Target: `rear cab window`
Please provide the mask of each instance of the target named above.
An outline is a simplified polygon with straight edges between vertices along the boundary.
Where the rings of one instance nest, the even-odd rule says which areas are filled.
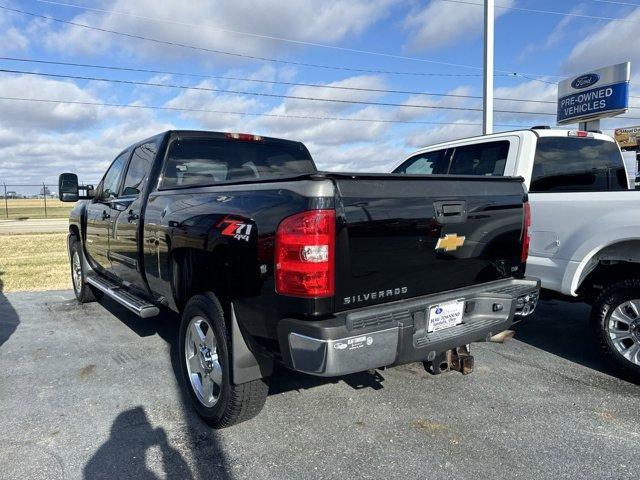
[[[209,185],[218,183],[286,178],[316,172],[315,166],[307,149],[301,143],[291,142],[249,141],[238,141],[204,137],[179,139],[172,142],[169,147],[161,184],[161,189]]]
[[[544,136],[537,139],[536,151],[529,192],[564,192],[628,190],[628,183],[623,158],[615,142],[591,138],[582,138],[551,136]]]
[[[415,155],[394,170],[394,173],[417,174],[425,175],[436,174],[470,175],[483,176],[500,176],[504,174],[510,148],[510,143],[507,139],[497,141],[485,142],[469,145],[453,146],[446,149],[433,151]]]

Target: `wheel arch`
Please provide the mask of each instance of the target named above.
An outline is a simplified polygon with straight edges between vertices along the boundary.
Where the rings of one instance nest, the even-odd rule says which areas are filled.
[[[593,299],[594,290],[599,291],[609,283],[627,278],[640,277],[640,238],[635,237],[628,239],[623,238],[612,242],[590,253],[578,266],[571,278],[571,294]]]
[[[224,321],[231,336],[232,350],[231,360],[232,366],[231,370],[233,382],[238,385],[269,376],[273,370],[273,361],[268,355],[264,354],[251,337],[240,325],[233,304],[234,295],[245,293],[237,282],[235,269],[238,265],[232,249],[222,243],[211,252],[193,248],[178,248],[172,252],[172,286],[178,311],[182,310],[191,297],[200,294],[213,293],[218,300],[224,313]]]

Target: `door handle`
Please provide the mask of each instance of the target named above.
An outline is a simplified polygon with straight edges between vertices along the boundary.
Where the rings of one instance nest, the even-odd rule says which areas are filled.
[[[129,210],[127,218],[128,222],[131,222],[139,219],[139,215],[133,212],[133,210]]]
[[[103,212],[102,210],[102,217],[101,217],[103,221],[104,221],[111,218],[110,214],[107,213],[105,209]]]

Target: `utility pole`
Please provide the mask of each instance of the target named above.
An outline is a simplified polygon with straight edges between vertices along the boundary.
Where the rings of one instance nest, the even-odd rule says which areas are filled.
[[[489,134],[493,133],[493,87],[494,65],[494,0],[484,0],[484,56],[483,109],[483,134]]]
[[[6,217],[8,220],[9,216],[8,203],[7,192],[7,188],[6,183],[3,183],[4,189],[5,208]]]

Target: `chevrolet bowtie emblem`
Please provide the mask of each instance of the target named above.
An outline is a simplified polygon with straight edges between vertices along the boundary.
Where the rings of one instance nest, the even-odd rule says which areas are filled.
[[[435,248],[438,250],[443,250],[447,252],[455,251],[464,244],[465,240],[465,236],[460,236],[460,237],[456,234],[448,234],[443,237],[439,238]]]

